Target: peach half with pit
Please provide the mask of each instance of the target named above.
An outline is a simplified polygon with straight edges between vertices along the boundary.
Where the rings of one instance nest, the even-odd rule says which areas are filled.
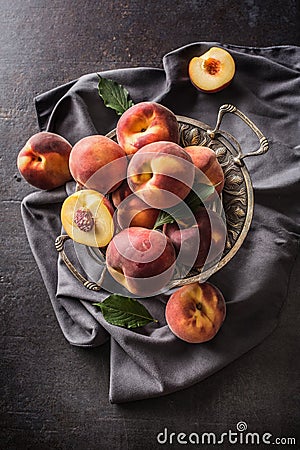
[[[119,144],[125,151],[127,155],[132,155],[139,149],[150,143],[158,141],[169,141],[179,143],[179,126],[175,114],[170,110],[161,104],[154,102],[141,102],[134,105],[124,112],[118,121],[116,129],[117,139]]]
[[[228,51],[220,47],[212,47],[202,55],[193,57],[189,62],[188,71],[190,79],[194,86],[200,90],[207,93],[212,93],[220,91],[229,85],[233,78],[235,73],[235,61]]]
[[[76,192],[67,197],[64,201],[61,210],[61,221],[64,229],[71,239],[81,244],[92,247],[106,247],[114,235],[113,208],[108,199],[97,191],[85,189]]]
[[[142,297],[151,296],[159,292],[171,279],[174,273],[176,258],[175,250],[169,238],[159,231],[147,229],[142,227],[129,227],[116,234],[110,242],[107,248],[106,255],[106,263],[108,271],[114,279],[131,293]]]
[[[50,190],[63,185],[72,178],[69,168],[69,157],[72,147],[70,143],[64,138],[58,134],[46,131],[42,131],[35,134],[28,139],[23,148],[19,152],[17,160],[17,166],[20,173],[27,182],[33,186],[43,190]]]
[[[133,155],[129,163],[127,173],[127,181],[131,190],[146,203],[154,208],[161,209],[172,207],[177,204],[188,195],[194,182],[195,172],[195,167],[190,156],[182,147],[175,143],[164,141],[160,141],[146,145]]]
[[[108,137],[101,135],[90,135],[81,139],[74,145],[70,155],[69,163],[71,174],[80,186],[90,189],[98,191],[104,195],[113,191],[119,186],[126,177],[126,173],[128,161],[125,152],[118,144]]]
[[[166,305],[165,316],[168,325],[173,334],[182,340],[189,343],[201,343],[209,341],[214,338],[220,329],[225,319],[226,313],[226,305],[224,297],[220,290],[215,286],[208,282],[201,283],[191,283],[180,288],[171,295]]]

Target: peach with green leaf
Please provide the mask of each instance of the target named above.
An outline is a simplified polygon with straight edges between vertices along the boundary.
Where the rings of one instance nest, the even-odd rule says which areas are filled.
[[[204,184],[209,183],[214,186],[216,191],[220,194],[223,190],[225,179],[224,173],[222,167],[217,158],[216,154],[213,150],[208,147],[195,145],[186,147],[184,149],[190,156],[195,166],[198,170],[195,171],[195,182]]]
[[[172,223],[168,223],[163,226],[163,231],[170,239],[178,255],[180,251],[180,263],[195,268],[200,268],[204,266],[208,267],[217,262],[218,258],[222,256],[225,247],[227,232],[226,225],[222,217],[216,211],[208,210],[204,207],[200,207],[197,212],[182,220],[180,226],[177,222]]]
[[[175,114],[170,110],[161,104],[154,102],[141,102],[132,106],[123,113],[118,121],[116,129],[117,139],[119,144],[125,151],[127,155],[133,155],[141,148],[150,143],[160,141],[169,141],[179,143],[179,126]]]

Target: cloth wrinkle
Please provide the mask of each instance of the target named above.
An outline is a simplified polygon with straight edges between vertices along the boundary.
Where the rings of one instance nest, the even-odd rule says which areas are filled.
[[[65,338],[71,345],[86,348],[104,345],[110,338],[110,376],[109,397],[113,404],[161,396],[189,387],[212,375],[262,342],[276,328],[288,293],[291,274],[299,251],[300,239],[299,217],[300,173],[297,169],[298,159],[299,133],[296,127],[300,113],[299,71],[300,47],[286,45],[256,48],[216,42],[195,42],[168,53],[162,59],[162,69],[146,67],[96,71],[37,96],[34,100],[40,130],[48,129],[63,136],[73,144],[84,136],[97,133],[105,134],[116,126],[118,115],[105,106],[97,91],[99,75],[113,80],[125,86],[135,103],[142,101],[157,101],[172,109],[174,113],[194,117],[212,127],[215,123],[219,107],[225,103],[232,103],[249,117],[269,140],[270,148],[265,155],[246,159],[245,165],[249,172],[253,183],[255,203],[252,224],[243,245],[229,263],[208,280],[221,290],[227,303],[227,316],[220,331],[211,342],[199,345],[185,343],[174,336],[166,324],[164,313],[165,303],[173,290],[162,295],[140,300],[158,320],[158,325],[132,331],[114,326],[105,321],[101,312],[93,303],[105,299],[110,293],[103,290],[97,293],[90,291],[74,278],[59,257],[53,242],[62,231],[60,220],[60,210],[63,200],[75,190],[74,180],[53,191],[37,191],[28,195],[21,203],[21,212],[29,244],[40,271],[59,325]],[[223,47],[231,52],[236,62],[236,74],[232,83],[222,91],[209,95],[196,90],[190,82],[187,71],[189,59],[215,45]],[[254,136],[248,138],[252,132],[241,120],[235,118],[228,121],[233,130],[231,134],[244,144],[254,145]],[[72,242],[66,246],[66,253],[73,256],[74,252],[81,268],[94,264],[86,255],[77,255]],[[77,258],[86,258],[83,265]]]

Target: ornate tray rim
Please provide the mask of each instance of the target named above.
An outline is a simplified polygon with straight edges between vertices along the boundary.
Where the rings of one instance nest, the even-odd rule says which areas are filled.
[[[243,161],[247,157],[260,155],[268,151],[269,146],[266,138],[253,122],[233,105],[226,104],[221,106],[219,110],[215,127],[212,129],[205,123],[193,118],[179,115],[176,116],[179,126],[187,125],[192,126],[198,129],[204,130],[212,145],[217,142],[222,143],[232,157],[231,164],[241,172],[246,190],[246,212],[241,230],[236,240],[227,253],[222,255],[221,259],[213,266],[197,274],[175,279],[169,282],[165,289],[170,289],[195,282],[203,282],[227,264],[239,250],[243,243],[249,231],[253,217],[254,205],[254,198],[252,182],[249,172]],[[259,138],[260,145],[259,150],[244,154],[237,139],[227,132],[220,130],[220,124],[225,113],[233,113],[245,122]],[[62,235],[57,237],[55,244],[57,250],[60,254],[63,261],[75,277],[87,288],[99,292],[102,288],[103,277],[101,276],[98,282],[88,280],[78,272],[65,253],[64,246],[65,242],[70,238],[66,235]],[[113,129],[105,135],[112,139],[116,137],[116,129]],[[93,259],[97,258],[95,254]],[[101,261],[99,259],[99,266]]]
[[[215,265],[202,272],[197,275],[189,276],[180,280],[175,280],[171,284],[175,286],[180,286],[191,283],[204,281],[218,271],[228,263],[238,251],[242,245],[249,231],[253,217],[254,205],[254,198],[252,181],[248,170],[244,164],[239,164],[236,160],[236,164],[239,168],[243,176],[245,182],[247,199],[246,214],[241,232],[240,232],[238,237],[231,249],[224,255],[221,258]],[[209,132],[211,131],[210,127],[205,123],[196,119],[191,118],[184,116],[176,116],[178,121],[201,128]],[[227,139],[222,136],[220,130],[218,137],[218,141],[224,144],[227,150],[231,153],[234,158],[233,159],[238,157],[239,152]],[[234,137],[227,133],[226,136],[231,138],[235,141]]]

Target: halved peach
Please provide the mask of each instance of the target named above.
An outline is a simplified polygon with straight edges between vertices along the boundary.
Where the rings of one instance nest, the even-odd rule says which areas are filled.
[[[66,198],[62,206],[61,213],[61,218],[62,224],[67,234],[76,242],[93,247],[104,247],[109,243],[113,236],[114,231],[113,214],[113,208],[108,199],[99,192],[92,190],[80,190]]]
[[[194,57],[190,60],[188,70],[191,82],[200,90],[209,93],[217,92],[229,85],[233,78],[235,73],[235,61],[228,51],[219,47],[211,47],[208,51],[198,57]]]

